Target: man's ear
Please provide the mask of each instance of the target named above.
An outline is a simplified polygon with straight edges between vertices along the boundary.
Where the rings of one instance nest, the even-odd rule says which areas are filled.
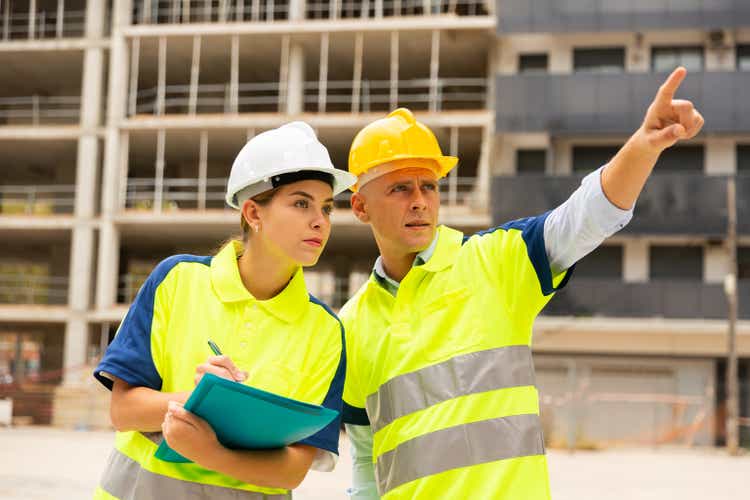
[[[247,199],[243,204],[241,208],[241,212],[243,217],[252,230],[253,227],[257,227],[261,226],[261,218],[259,212],[260,205],[251,199]]]
[[[370,223],[370,217],[366,209],[366,201],[364,196],[359,192],[354,192],[351,197],[351,204],[352,210],[356,218],[361,222],[366,223]]]

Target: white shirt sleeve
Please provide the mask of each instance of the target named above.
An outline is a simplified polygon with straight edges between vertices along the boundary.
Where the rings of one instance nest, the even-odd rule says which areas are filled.
[[[310,468],[312,470],[323,472],[329,472],[333,471],[338,460],[338,455],[330,451],[318,448]]]
[[[352,486],[346,491],[350,499],[357,500],[376,500],[379,498],[375,481],[374,464],[372,458],[373,432],[369,425],[354,425],[346,424],[346,431],[351,444],[352,466]]]
[[[545,247],[553,274],[557,274],[567,269],[597,247],[606,239],[627,225],[633,215],[633,209],[623,210],[611,203],[606,197],[601,186],[601,172],[606,167],[602,167],[584,177],[579,187],[566,201],[551,212],[545,221],[544,232]]]

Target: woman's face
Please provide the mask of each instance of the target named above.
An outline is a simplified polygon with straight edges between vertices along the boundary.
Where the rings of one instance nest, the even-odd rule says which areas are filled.
[[[258,206],[258,215],[260,223],[260,231],[252,234],[251,238],[261,238],[267,249],[280,258],[293,261],[296,265],[309,266],[316,264],[329,238],[331,229],[330,216],[333,209],[333,198],[331,186],[325,182],[317,180],[302,180],[280,187],[269,203],[264,206]]]

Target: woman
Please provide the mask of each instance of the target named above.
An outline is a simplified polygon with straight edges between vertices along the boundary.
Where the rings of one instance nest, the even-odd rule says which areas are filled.
[[[145,282],[94,374],[112,392],[111,417],[117,431],[115,447],[94,498],[230,498],[234,499],[287,498],[309,469],[332,470],[337,455],[339,419],[309,438],[280,450],[236,451],[221,446],[209,424],[181,407],[204,373],[212,373],[291,398],[340,410],[345,366],[343,327],[329,308],[307,293],[301,267],[315,265],[329,237],[333,197],[351,186],[357,178],[332,166],[328,153],[307,124],[296,121],[256,136],[242,148],[233,164],[227,191],[227,204],[240,210],[243,240],[229,242],[213,258],[178,254],[160,263]],[[162,437],[173,449],[194,463],[167,463],[153,456]],[[218,344],[226,355],[209,357],[208,339]]]

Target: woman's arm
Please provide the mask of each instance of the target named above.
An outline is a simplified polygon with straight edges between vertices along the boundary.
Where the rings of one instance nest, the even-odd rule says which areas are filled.
[[[171,448],[180,454],[207,469],[216,471],[254,485],[273,488],[294,489],[301,483],[310,467],[317,452],[317,448],[305,445],[292,445],[277,450],[239,451],[227,449],[219,443],[213,430],[207,422],[186,410],[179,403],[173,402],[169,404],[162,428],[164,437]]]
[[[120,379],[113,376],[114,381],[110,409],[110,414],[113,425],[117,431],[126,431],[157,432],[161,430],[161,426],[169,401],[185,402],[189,396],[191,392],[162,392],[150,388],[131,385]],[[247,373],[238,369],[228,356],[210,356],[204,364],[197,366],[194,381],[196,386],[205,373],[211,373],[230,380],[242,381],[247,377]]]
[[[186,392],[165,393],[147,387],[133,386],[118,378],[114,377],[110,409],[112,423],[116,430],[122,432],[128,431],[157,432],[161,430],[161,426],[169,401],[178,401],[184,404],[190,393]]]

